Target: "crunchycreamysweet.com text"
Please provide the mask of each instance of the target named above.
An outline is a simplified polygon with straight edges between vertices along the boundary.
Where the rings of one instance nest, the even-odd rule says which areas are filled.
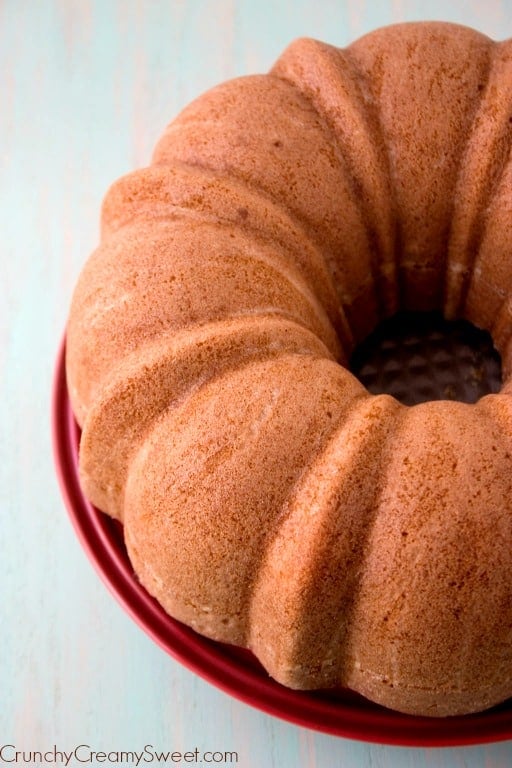
[[[239,757],[236,751],[207,750],[202,751],[197,748],[185,751],[158,749],[149,743],[139,750],[96,749],[87,744],[80,744],[68,750],[58,748],[55,744],[45,749],[20,749],[14,744],[2,744],[0,748],[0,764],[44,766],[48,765],[71,766],[96,764],[138,766],[151,764],[155,765],[196,764],[234,765],[238,763]]]

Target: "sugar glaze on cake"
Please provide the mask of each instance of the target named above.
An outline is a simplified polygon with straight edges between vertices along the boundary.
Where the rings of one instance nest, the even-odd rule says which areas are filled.
[[[512,694],[512,42],[496,43],[469,28],[443,23],[412,23],[377,30],[342,50],[310,39],[293,42],[267,75],[241,77],[214,88],[189,105],[167,128],[156,148],[152,164],[115,182],[103,203],[101,243],[83,269],[72,301],[67,334],[67,379],[74,412],[82,430],[80,469],[84,492],[97,507],[123,522],[127,549],[137,576],[168,613],[211,638],[249,647],[275,679],[290,687],[306,689],[347,686],[388,707],[415,714],[443,716],[484,710]],[[353,349],[380,321],[401,309],[441,310],[447,317],[462,317],[489,331],[503,359],[503,390],[472,405],[438,400],[407,408],[387,395],[371,396],[345,367]]]

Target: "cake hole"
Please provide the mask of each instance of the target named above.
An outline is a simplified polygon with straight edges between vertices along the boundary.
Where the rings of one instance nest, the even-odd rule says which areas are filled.
[[[404,404],[410,405],[433,400],[454,400],[472,404],[485,395],[498,392],[502,385],[500,356],[494,348],[490,334],[477,328],[465,320],[448,321],[439,313],[402,312],[379,324],[375,331],[357,347],[350,361],[350,370],[372,394],[390,394]]]

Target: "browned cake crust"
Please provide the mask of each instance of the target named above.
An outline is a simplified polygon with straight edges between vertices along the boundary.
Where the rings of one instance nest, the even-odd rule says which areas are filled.
[[[67,376],[74,412],[83,430],[79,466],[85,493],[101,509],[123,521],[128,551],[138,578],[170,614],[208,637],[250,647],[275,679],[293,688],[351,687],[371,699],[404,712],[441,716],[482,710],[512,695],[512,43],[496,43],[468,28],[442,23],[417,23],[380,29],[342,50],[308,39],[294,41],[267,75],[240,78],[218,86],[192,103],[169,125],[156,148],[151,166],[116,181],[104,201],[101,244],[84,268],[72,301],[67,338]],[[503,390],[472,405],[441,401],[406,408],[389,396],[371,396],[344,366],[354,346],[384,317],[407,308],[442,311],[488,329],[503,359]]]

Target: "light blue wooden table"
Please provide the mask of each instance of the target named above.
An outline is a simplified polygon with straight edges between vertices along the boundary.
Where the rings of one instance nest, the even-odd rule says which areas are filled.
[[[0,746],[10,744],[23,751],[69,750],[82,743],[103,751],[141,750],[147,743],[162,751],[237,751],[239,768],[381,768],[432,767],[503,768],[512,766],[512,743],[453,749],[404,749],[365,744],[313,733],[259,713],[206,684],[162,652],[130,620],[106,590],[86,558],[67,519],[55,477],[51,453],[49,414],[53,363],[65,324],[70,294],[83,261],[96,244],[99,203],[108,184],[118,176],[148,162],[154,142],[169,119],[194,96],[219,81],[245,73],[265,71],[292,37],[306,35],[342,45],[377,26],[401,20],[433,18],[464,22],[496,38],[512,37],[512,3],[489,0],[483,3],[434,1],[357,2],[298,0],[278,4],[260,1],[179,2],[90,0],[0,0],[0,427]],[[0,758],[14,758],[9,748]]]

